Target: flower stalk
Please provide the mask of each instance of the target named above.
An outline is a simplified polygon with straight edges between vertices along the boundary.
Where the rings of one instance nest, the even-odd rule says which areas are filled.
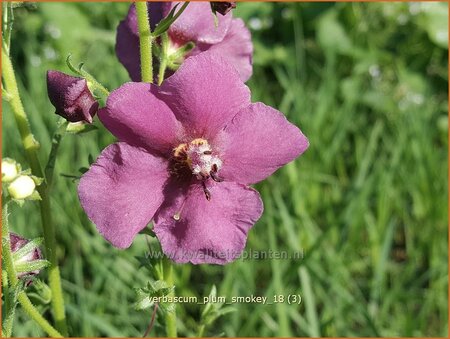
[[[153,39],[151,35],[150,23],[148,14],[147,3],[144,1],[135,3],[137,16],[140,47],[141,78],[143,82],[153,83],[153,71],[152,48]],[[175,311],[172,312],[167,312],[166,317],[166,333],[168,337],[177,338],[176,317]],[[163,264],[164,279],[171,287],[173,284],[173,268],[168,259],[165,259]],[[158,83],[161,84],[164,78],[165,67],[161,67],[158,76]],[[165,52],[162,59],[166,60]],[[167,43],[165,47],[167,49]]]
[[[172,338],[177,338],[176,313],[176,308],[174,308],[172,312],[166,312],[166,333],[167,337]],[[169,258],[163,258],[163,269],[164,279],[169,286],[173,286],[174,284],[173,269],[173,265]],[[174,297],[174,290],[167,295],[170,297]]]
[[[50,263],[48,271],[49,279],[49,284],[52,291],[52,312],[58,331],[65,335],[67,334],[67,328],[63,297],[61,285],[59,268],[57,263],[55,233],[50,206],[50,199],[47,184],[45,180],[37,189],[42,199],[40,203],[41,217],[45,242],[45,248],[46,256]],[[37,150],[39,146],[31,131],[28,119],[21,101],[16,80],[12,63],[3,41],[2,56],[2,75],[6,91],[10,94],[10,104],[17,124],[28,162],[33,174],[38,177],[44,178],[44,174],[39,160]],[[24,298],[26,295],[23,296],[19,295],[26,305],[28,304]]]
[[[153,83],[153,73],[152,50],[152,39],[149,19],[146,1],[139,1],[135,3],[137,16],[140,47],[141,78],[143,82]]]

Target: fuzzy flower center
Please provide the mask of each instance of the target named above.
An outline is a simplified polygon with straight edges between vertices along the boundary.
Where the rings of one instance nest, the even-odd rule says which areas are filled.
[[[188,167],[193,175],[200,180],[205,180],[211,178],[216,181],[221,181],[220,177],[217,174],[222,165],[222,162],[218,156],[214,154],[212,149],[207,140],[201,138],[197,138],[188,143],[183,143],[174,148],[173,154],[175,159],[178,164]]]

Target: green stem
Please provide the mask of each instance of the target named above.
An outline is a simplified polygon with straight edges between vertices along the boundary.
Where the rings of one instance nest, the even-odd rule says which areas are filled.
[[[50,336],[54,338],[60,338],[65,337],[61,333],[52,326],[50,324],[46,319],[42,317],[42,316],[32,303],[24,291],[21,291],[18,296],[18,300],[21,305],[26,313]]]
[[[48,274],[49,274],[49,284],[52,291],[52,312],[56,325],[57,329],[65,335],[67,335],[67,328],[59,270],[57,262],[56,249],[55,231],[50,208],[50,198],[48,192],[48,187],[45,180],[37,189],[42,199],[40,202],[41,218],[45,242],[45,248],[46,256],[50,263]],[[9,102],[12,108],[29,164],[33,174],[44,179],[44,174],[39,160],[37,151],[38,145],[31,132],[27,116],[21,101],[12,63],[6,51],[3,43],[2,54],[2,75],[4,82],[6,91],[12,96]]]
[[[19,282],[14,266],[14,263],[12,259],[9,230],[8,219],[8,201],[5,201],[3,205],[2,218],[2,256],[4,264],[12,289],[16,287]],[[17,298],[24,310],[45,332],[52,337],[64,337],[55,328],[48,323],[34,306],[29,299],[24,291],[20,291]],[[10,335],[12,330],[12,320],[10,320],[9,324],[5,324],[5,330],[7,335]]]
[[[92,91],[98,90],[99,91],[106,97],[108,97],[110,93],[108,89],[105,87],[99,82],[90,74],[83,70],[82,69],[81,73],[88,83],[92,87]]]
[[[203,337],[205,328],[205,326],[203,323],[199,328],[197,335],[198,339],[199,338]]]
[[[176,338],[177,336],[176,315],[176,311],[174,307],[173,312],[166,312],[166,333],[167,337],[172,338]],[[164,279],[170,287],[174,285],[173,270],[173,266],[169,258],[164,258],[163,264],[164,270]],[[172,292],[167,295],[172,298],[175,294],[172,290]]]
[[[152,52],[152,39],[150,27],[150,24],[147,7],[147,1],[139,1],[135,3],[137,16],[139,37],[140,45],[140,53],[141,75],[142,81],[144,82],[153,83],[153,75]]]
[[[102,93],[105,97],[109,97],[109,90],[96,80],[96,78],[82,68],[83,64],[82,62],[79,66],[78,69],[74,66],[73,65],[71,61],[71,54],[69,54],[66,60],[66,62],[70,70],[71,70],[76,74],[86,79],[89,88],[91,92],[98,91]]]
[[[8,222],[8,208],[9,198],[6,198],[2,203],[2,257],[4,266],[2,272],[2,284],[3,288],[2,293],[4,295],[6,315],[7,315],[3,323],[4,337],[11,337],[14,319],[15,307],[14,302],[11,298],[8,280],[9,278],[11,280],[12,290],[18,282],[14,269],[11,251]],[[8,277],[12,274],[15,275],[10,278]]]
[[[62,139],[65,135],[68,123],[64,118],[60,118],[58,123],[58,127],[52,138],[52,145],[47,164],[45,170],[45,176],[47,183],[48,188],[51,189],[53,181],[53,177],[55,166],[56,159],[58,150]]]

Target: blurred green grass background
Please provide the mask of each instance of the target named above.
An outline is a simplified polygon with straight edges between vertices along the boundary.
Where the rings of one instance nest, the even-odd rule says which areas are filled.
[[[246,249],[256,251],[273,250],[304,251],[302,260],[239,260],[225,267],[208,265],[176,265],[176,291],[178,295],[204,297],[215,283],[221,296],[272,295],[300,294],[304,300],[299,306],[282,303],[272,305],[234,304],[235,311],[220,318],[205,333],[211,336],[409,336],[448,336],[448,193],[447,189],[448,109],[448,3],[239,3],[235,15],[243,18],[251,30],[255,47],[253,76],[248,83],[254,101],[262,101],[279,109],[308,136],[311,146],[303,156],[257,186],[263,197],[266,212],[250,233]],[[68,136],[63,140],[57,162],[56,179],[52,200],[70,332],[73,336],[142,336],[149,322],[151,312],[134,311],[135,287],[143,287],[148,279],[147,271],[140,269],[135,256],[143,255],[147,248],[144,236],[140,236],[129,250],[121,251],[110,246],[97,232],[80,207],[76,193],[76,183],[59,174],[79,174],[78,168],[88,166],[88,155],[97,156],[114,138],[99,124],[99,131],[77,136]],[[128,81],[128,75],[114,55],[115,29],[128,10],[128,3],[38,3],[34,10],[16,9],[12,41],[12,55],[24,103],[34,132],[41,145],[42,162],[46,161],[57,119],[46,93],[45,73],[49,68],[69,72],[64,59],[70,53],[111,90]],[[13,207],[10,223],[13,230],[29,238],[42,235],[37,203],[27,203],[24,208]],[[8,104],[3,100],[3,156],[15,158],[27,167],[16,126]],[[177,304],[179,335],[191,336],[196,334],[202,306],[194,304]],[[19,311],[14,336],[40,336],[44,335]],[[151,335],[164,336],[162,317],[158,317]],[[41,305],[42,311],[49,315],[46,305]]]

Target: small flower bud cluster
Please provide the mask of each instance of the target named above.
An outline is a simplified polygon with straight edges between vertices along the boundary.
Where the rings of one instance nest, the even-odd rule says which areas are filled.
[[[40,200],[39,194],[36,190],[36,186],[41,185],[42,179],[32,176],[30,170],[22,171],[21,166],[15,160],[8,158],[4,158],[1,165],[2,179],[2,183],[6,185],[10,198],[18,202],[22,202],[24,200]]]

